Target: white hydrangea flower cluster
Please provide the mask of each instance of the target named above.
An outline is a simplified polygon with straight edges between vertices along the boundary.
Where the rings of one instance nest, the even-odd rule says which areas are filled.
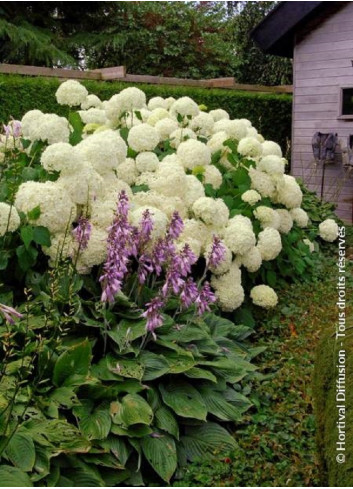
[[[337,238],[339,233],[339,229],[337,223],[332,219],[326,219],[326,220],[319,224],[319,234],[320,236],[324,241],[331,242],[335,241]]]
[[[0,202],[0,236],[3,236],[7,232],[13,232],[17,230],[20,225],[20,218],[17,209],[15,207],[3,202]]]
[[[266,309],[272,308],[276,306],[278,302],[278,298],[276,292],[270,287],[266,285],[259,285],[254,287],[253,287],[250,293],[250,296],[254,304]]]
[[[27,213],[39,205],[41,214],[35,222],[48,228],[52,235],[52,246],[44,250],[54,264],[59,251],[65,256],[73,256],[75,245],[71,236],[71,226],[82,213],[90,219],[92,231],[88,245],[78,260],[79,271],[87,274],[93,266],[101,264],[106,256],[107,229],[114,216],[118,194],[123,190],[127,193],[130,203],[130,220],[134,225],[139,223],[145,210],[149,208],[154,224],[152,241],[162,236],[174,211],[178,211],[184,222],[184,228],[178,240],[178,248],[188,243],[197,256],[207,258],[215,235],[221,239],[226,251],[224,260],[216,267],[210,266],[211,283],[221,308],[231,312],[243,303],[242,271],[256,273],[265,261],[275,260],[281,252],[283,235],[288,234],[294,225],[305,228],[309,225],[308,215],[301,209],[302,192],[294,177],[285,174],[286,161],[278,144],[264,139],[247,119],[231,119],[228,113],[221,108],[205,112],[188,96],[179,99],[154,97],[147,102],[144,92],[135,87],[126,88],[103,103],[96,95],[90,95],[79,83],[65,82],[58,89],[57,96],[58,102],[71,106],[80,106],[80,117],[85,125],[84,139],[75,146],[69,144],[70,123],[64,118],[34,110],[27,113],[22,120],[23,137],[32,141],[41,140],[48,144],[41,156],[41,165],[50,173],[59,173],[58,180],[44,183],[28,182],[21,185],[16,196],[15,205],[18,210]],[[234,217],[222,198],[209,197],[223,185],[223,172],[234,168],[234,159],[229,157],[235,147],[242,158],[238,158],[248,172],[250,184],[238,195],[240,209]],[[272,289],[264,285],[253,287],[251,294],[254,303],[265,308],[274,307],[278,298]],[[338,229],[334,221],[327,220],[320,225],[320,237],[331,242],[337,237]],[[311,252],[313,244],[305,241]],[[244,208],[248,217],[240,215]],[[0,216],[7,214],[0,207]]]
[[[75,80],[67,80],[60,85],[56,92],[56,97],[58,104],[63,105],[67,105],[71,107],[80,106],[86,99],[88,95],[88,91],[82,84]]]

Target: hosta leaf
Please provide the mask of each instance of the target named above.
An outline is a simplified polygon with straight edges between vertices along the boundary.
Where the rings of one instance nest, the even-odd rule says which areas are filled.
[[[193,367],[193,368],[185,372],[185,375],[190,378],[197,379],[203,379],[208,380],[212,382],[217,383],[217,378],[211,371],[203,369],[197,367]]]
[[[34,469],[38,474],[37,478],[36,476],[36,481],[37,481],[48,475],[50,472],[50,459],[51,453],[49,450],[42,447],[38,445],[36,445],[36,457],[35,462]]]
[[[164,406],[162,406],[156,410],[155,415],[155,423],[158,428],[172,435],[179,440],[179,429],[178,424],[175,418],[170,410]]]
[[[175,443],[172,437],[165,435],[160,435],[157,437],[147,437],[141,440],[141,444],[144,455],[152,467],[164,481],[169,482],[177,467],[177,457]]]
[[[18,468],[26,472],[31,471],[34,465],[35,461],[35,449],[34,445],[33,440],[29,435],[22,433],[15,433],[10,440],[6,449],[6,453],[10,461]]]
[[[83,435],[89,439],[103,439],[107,437],[109,433],[111,425],[111,419],[109,407],[108,405],[103,404],[92,411],[88,408],[83,407],[79,407],[74,409],[74,413],[79,417],[79,427]]]
[[[200,426],[193,426],[187,427],[185,436],[181,437],[181,444],[184,450],[186,457],[189,461],[200,460],[207,458],[218,457],[222,454],[227,454],[236,447],[236,443],[233,437],[221,426],[215,423],[208,422]]]
[[[146,436],[152,433],[152,429],[148,426],[143,424],[138,425],[132,425],[131,427],[127,428],[113,424],[112,423],[111,432],[112,433],[116,435],[129,437],[129,441],[131,441],[130,438],[141,438]]]
[[[205,405],[199,392],[190,384],[184,381],[180,381],[178,382],[172,382],[167,385],[160,384],[159,388],[164,402],[168,406],[177,414],[182,417],[193,418],[200,420],[206,420],[207,412]]]
[[[160,377],[168,372],[170,368],[168,363],[162,355],[158,355],[151,352],[143,351],[139,357],[140,361],[144,366],[144,372],[142,380],[144,381],[153,380]]]
[[[88,374],[91,358],[91,346],[88,340],[84,340],[84,341],[69,348],[59,356],[55,364],[53,374],[53,381],[55,385],[60,386],[69,377],[74,374],[84,376]]]
[[[202,386],[198,389],[201,395],[208,411],[219,419],[223,421],[239,421],[242,416],[242,409],[238,407],[227,402],[222,393],[216,391],[209,387]]]
[[[170,341],[175,341],[178,343],[188,343],[193,342],[198,340],[207,339],[209,336],[209,332],[204,328],[200,325],[190,324],[179,325],[177,329],[173,328],[167,335],[161,335],[162,339]]]
[[[131,448],[127,446],[123,438],[117,436],[111,435],[106,439],[99,443],[105,449],[110,451],[117,459],[124,467],[129,457],[131,452]]]
[[[71,407],[79,402],[75,393],[72,388],[66,387],[60,387],[56,389],[55,389],[50,396],[49,400],[53,401],[59,405],[64,407],[69,408]]]
[[[170,352],[163,354],[167,362],[168,362],[170,373],[175,374],[181,373],[186,371],[194,367],[196,363],[192,354],[192,353],[184,351],[182,352]]]
[[[223,394],[225,399],[230,403],[243,411],[241,412],[245,412],[248,408],[252,406],[252,404],[250,400],[245,396],[239,392],[238,392],[232,388],[228,387]]]
[[[204,322],[209,326],[212,332],[212,336],[215,338],[220,337],[225,337],[236,327],[233,322],[229,320],[216,315],[212,313],[208,313],[203,316]]]
[[[137,360],[119,359],[116,362],[115,367],[111,369],[112,372],[117,374],[123,377],[136,379],[141,380],[143,376],[144,372],[144,366],[140,364]]]
[[[112,454],[108,453],[100,453],[98,454],[90,453],[82,456],[82,460],[90,464],[97,466],[107,467],[108,468],[122,470],[124,469],[124,467]]]
[[[33,485],[28,475],[16,467],[14,467],[2,464],[0,467],[0,479],[2,487],[32,487]]]
[[[236,356],[230,357],[221,357],[215,360],[211,361],[199,361],[199,365],[211,367],[213,371],[230,383],[235,383],[239,381],[250,371],[253,371],[257,368],[252,365],[241,358]]]
[[[147,402],[143,398],[137,394],[128,394],[122,399],[121,404],[121,411],[120,415],[123,423],[126,427],[136,424],[141,424],[150,425],[153,419],[153,412],[151,408]]]
[[[146,333],[146,320],[134,321],[130,321],[123,319],[115,326],[110,330],[108,332],[109,337],[118,344],[121,349],[127,344],[145,335]]]
[[[72,469],[66,469],[64,473],[67,478],[72,481],[69,487],[105,487],[105,484],[97,468],[92,465],[85,464],[81,462],[79,467],[75,467]],[[61,478],[59,482],[60,484]]]

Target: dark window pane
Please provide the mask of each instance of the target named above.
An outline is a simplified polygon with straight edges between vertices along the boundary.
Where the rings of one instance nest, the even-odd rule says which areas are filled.
[[[342,115],[349,115],[353,114],[353,88],[346,88],[348,89],[343,89],[342,100]]]

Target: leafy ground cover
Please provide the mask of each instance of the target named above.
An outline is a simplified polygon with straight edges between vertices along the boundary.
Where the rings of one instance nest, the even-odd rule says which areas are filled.
[[[313,405],[313,375],[318,348],[322,335],[330,329],[334,332],[334,326],[337,321],[337,311],[335,307],[337,274],[336,267],[336,248],[334,244],[327,253],[327,261],[321,265],[314,282],[295,283],[283,288],[280,294],[278,307],[262,318],[254,339],[267,348],[260,358],[260,371],[267,377],[252,389],[257,394],[250,396],[256,407],[249,411],[245,422],[234,434],[238,444],[236,451],[216,464],[191,465],[183,481],[177,485],[236,486],[305,486],[319,486],[325,483],[327,476],[320,465],[316,445],[316,424]],[[348,291],[352,289],[352,261],[347,262]],[[352,246],[352,227],[347,240],[347,249]],[[353,302],[351,297],[347,305],[347,313],[351,315]]]

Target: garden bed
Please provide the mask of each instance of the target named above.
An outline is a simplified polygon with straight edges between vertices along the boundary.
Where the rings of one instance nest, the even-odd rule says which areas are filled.
[[[352,460],[353,452],[349,441],[352,436],[352,425],[348,422],[347,433],[347,464],[339,467],[335,460],[335,444],[337,436],[335,411],[332,407],[335,390],[332,374],[332,358],[334,325],[337,320],[337,310],[335,306],[337,271],[335,259],[336,249],[333,245],[314,282],[292,284],[280,291],[278,308],[262,319],[254,340],[268,348],[259,358],[261,372],[266,378],[253,387],[257,395],[252,397],[255,407],[247,414],[247,422],[237,429],[234,436],[239,446],[236,451],[216,464],[193,465],[189,468],[187,476],[179,485],[216,486],[273,486],[318,487],[322,485],[349,487],[352,476],[352,466],[348,459]],[[352,390],[347,384],[347,405],[350,413],[353,405]],[[352,337],[347,335],[346,351],[352,352]],[[351,314],[353,302],[350,297],[346,314]],[[348,261],[347,276],[352,273],[353,263]],[[352,371],[352,366],[349,362],[347,377]],[[347,285],[347,290],[352,290],[351,279]],[[313,404],[317,405],[317,421]],[[352,237],[346,244],[352,244]]]

